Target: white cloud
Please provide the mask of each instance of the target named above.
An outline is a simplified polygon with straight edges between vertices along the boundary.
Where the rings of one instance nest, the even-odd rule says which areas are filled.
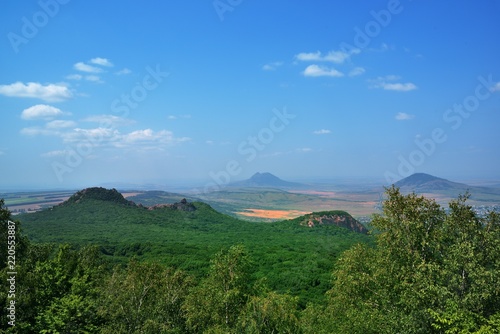
[[[161,150],[168,146],[170,146],[191,140],[187,137],[175,137],[172,131],[165,130],[155,131],[151,129],[143,129],[124,134],[120,134],[113,143],[114,147],[120,148],[135,149],[140,150],[144,149],[153,150]]]
[[[95,147],[110,145],[117,148],[140,149],[145,147],[154,149],[155,148],[160,149],[164,147],[190,140],[188,137],[175,137],[173,132],[166,130],[154,131],[151,129],[136,130],[128,133],[122,133],[116,129],[101,127],[88,129],[77,128],[65,133],[61,133],[60,135],[65,143],[76,143],[81,142],[90,143]]]
[[[156,133],[152,130],[150,129],[146,129],[144,130],[140,130],[134,131],[124,136],[124,140],[128,142],[145,141],[150,141],[155,139],[159,136],[161,136],[161,134]],[[165,135],[170,136],[173,134],[170,132],[166,132],[162,134]]]
[[[88,129],[76,128],[69,132],[61,134],[61,136],[65,142],[89,142],[96,146],[100,144],[104,144],[106,142],[110,142],[114,141],[119,140],[120,134],[118,130],[109,128],[99,127],[98,128]]]
[[[497,82],[490,90],[493,92],[500,91],[500,82]]]
[[[49,158],[64,156],[68,155],[72,151],[66,150],[54,150],[52,151],[51,151],[41,154],[42,157]]]
[[[34,136],[43,135],[47,136],[52,135],[57,135],[60,133],[56,131],[44,128],[36,127],[27,127],[29,128],[25,128],[21,129],[20,133],[23,135],[28,136]]]
[[[369,80],[372,84],[371,88],[380,88],[386,90],[405,92],[415,90],[418,88],[416,85],[410,82],[404,83],[396,82],[392,82],[400,79],[400,77],[395,75],[389,75],[384,77],[379,77],[374,80]]]
[[[74,64],[74,68],[79,71],[91,73],[99,73],[103,71],[101,68],[83,63],[84,62],[79,62]]]
[[[104,81],[101,81],[100,77],[96,75],[87,75],[86,77],[85,75],[85,80],[94,82],[98,83],[102,83]]]
[[[319,51],[312,53],[300,53],[295,56],[296,59],[300,61],[322,61],[331,62],[339,64],[343,63],[350,58],[351,55],[357,54],[361,53],[359,49],[353,49],[349,52],[345,51],[331,51],[324,55]]]
[[[135,123],[135,121],[117,116],[113,115],[110,115],[104,114],[102,115],[97,115],[88,117],[83,120],[83,121],[90,122],[99,123],[103,126],[113,126],[111,127],[125,126],[130,125]]]
[[[84,77],[82,75],[78,74],[74,74],[66,76],[66,79],[71,80],[80,80]]]
[[[53,120],[55,121],[51,121],[46,124],[46,128],[51,129],[69,128],[74,127],[77,125],[76,122],[69,120]]]
[[[401,112],[399,112],[395,117],[396,120],[410,120],[414,118],[415,117],[414,115]]]
[[[53,102],[60,101],[71,98],[72,94],[70,90],[66,86],[59,84],[53,84],[43,85],[39,83],[31,82],[25,84],[21,82],[17,82],[9,85],[0,85],[0,94],[11,97],[19,97],[36,98],[41,99],[48,102]]]
[[[47,120],[65,114],[65,113],[58,108],[48,105],[39,104],[28,108],[22,111],[21,118],[26,120],[43,119]]]
[[[349,75],[350,77],[362,75],[365,71],[365,69],[361,67],[357,67],[353,69],[349,72],[348,76]]]
[[[330,130],[326,129],[319,129],[321,130],[317,130],[312,133],[318,135],[326,134],[330,134],[331,132]]]
[[[300,53],[295,56],[296,59],[302,61],[315,61],[322,60],[321,57],[321,53],[322,52],[318,51],[314,53]]]
[[[162,130],[156,132],[150,129],[145,129],[141,130],[134,131],[123,136],[122,141],[127,143],[150,142],[154,142],[164,144],[171,144],[186,141],[190,139],[186,137],[178,138],[174,137],[173,132],[166,130]]]
[[[123,68],[125,69],[120,70],[115,73],[117,75],[126,75],[131,73],[133,72],[129,69],[127,68]]]
[[[109,60],[110,59],[97,57],[90,60],[90,63],[102,66],[111,67],[112,67],[115,65]]]
[[[405,92],[417,89],[417,87],[415,84],[411,83],[382,83],[381,86],[384,90],[403,91]]]
[[[190,119],[191,117],[191,115],[189,114],[185,114],[181,115],[169,115],[168,114],[167,119],[171,120],[184,119]]]
[[[266,71],[271,71],[275,70],[279,67],[283,65],[283,62],[274,62],[266,64],[261,68]]]
[[[341,77],[345,75],[341,72],[333,68],[330,68],[313,64],[314,65],[309,65],[303,72],[303,76],[314,77],[328,76],[331,77]]]

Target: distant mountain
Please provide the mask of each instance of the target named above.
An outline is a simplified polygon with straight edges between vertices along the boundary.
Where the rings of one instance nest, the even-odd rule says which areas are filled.
[[[262,173],[258,172],[253,175],[253,176],[246,180],[231,183],[229,186],[234,187],[254,187],[277,188],[291,188],[304,187],[304,185],[299,183],[285,181],[274,175],[270,173],[266,172]]]
[[[403,191],[426,192],[433,192],[460,191],[464,192],[472,187],[462,183],[454,182],[427,174],[423,173],[415,173],[395,183],[395,186],[399,187]]]
[[[454,182],[427,174],[423,173],[415,173],[395,183],[395,186],[399,187],[403,193],[408,193],[413,192],[421,194],[433,194],[439,203],[446,204],[451,200],[457,198],[457,196],[462,195],[469,191],[471,196],[470,199],[476,201],[476,205],[483,203],[500,203],[500,188],[477,186],[472,186],[462,183]]]

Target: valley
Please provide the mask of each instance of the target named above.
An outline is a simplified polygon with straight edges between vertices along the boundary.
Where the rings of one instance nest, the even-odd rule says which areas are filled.
[[[322,299],[329,284],[333,260],[342,252],[357,243],[371,243],[371,237],[358,231],[365,231],[363,226],[346,212],[340,211],[322,212],[322,221],[314,226],[307,226],[304,221],[314,219],[301,216],[291,220],[280,220],[272,224],[258,223],[243,220],[218,212],[206,203],[180,198],[173,204],[156,203],[143,197],[142,203],[130,201],[134,197],[145,196],[144,192],[127,198],[114,189],[88,188],[77,192],[61,204],[35,213],[18,215],[24,233],[33,242],[41,244],[47,243],[79,245],[98,245],[102,253],[113,263],[126,263],[131,257],[146,261],[158,261],[165,265],[184,270],[200,278],[207,272],[210,258],[219,251],[236,244],[244,246],[255,261],[257,277],[267,277],[269,286],[274,290],[282,292],[290,291],[300,297],[300,303],[305,306],[307,302]],[[346,226],[337,225],[346,221],[352,222]],[[156,196],[163,195],[157,192]]]

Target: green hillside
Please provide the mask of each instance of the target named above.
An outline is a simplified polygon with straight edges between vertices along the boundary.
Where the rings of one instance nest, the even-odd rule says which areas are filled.
[[[323,298],[331,280],[331,272],[335,260],[341,252],[358,242],[369,243],[370,237],[338,226],[326,225],[312,229],[302,225],[296,220],[278,222],[271,224],[244,221],[219,213],[203,202],[193,202],[194,211],[184,211],[175,206],[166,206],[150,209],[126,200],[115,190],[106,190],[102,188],[94,188],[78,192],[67,201],[50,209],[31,214],[17,216],[24,227],[25,234],[33,241],[39,243],[67,243],[79,245],[96,244],[114,262],[126,262],[131,257],[147,260],[158,260],[164,264],[185,270],[199,278],[206,273],[210,258],[217,252],[236,244],[244,245],[256,265],[255,277],[267,277],[270,288],[282,292],[290,291],[294,295],[300,296],[302,305],[309,301]]]

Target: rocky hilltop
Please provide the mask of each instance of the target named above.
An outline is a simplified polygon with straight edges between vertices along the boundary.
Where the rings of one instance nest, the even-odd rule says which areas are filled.
[[[100,187],[93,187],[89,188],[86,188],[75,193],[69,199],[59,205],[64,205],[74,203],[79,203],[86,200],[98,200],[112,202],[119,204],[130,206],[134,206],[137,205],[133,202],[125,199],[122,194],[115,189],[108,189]]]
[[[141,204],[137,205],[135,202],[125,199],[122,194],[115,189],[108,189],[100,187],[91,187],[79,191],[74,194],[67,200],[59,205],[67,205],[83,203],[89,200],[95,200],[104,201],[126,206],[130,206],[152,210],[163,208],[169,208],[175,210],[191,212],[196,210],[195,206],[184,198],[179,202],[171,204],[158,204],[150,206],[145,206]]]
[[[303,220],[300,225],[308,226],[312,228],[318,225],[335,225],[346,228],[352,231],[360,233],[367,234],[368,230],[348,213],[344,211],[326,211],[320,212],[313,213],[303,216]]]
[[[173,204],[159,204],[147,207],[148,210],[154,210],[164,208],[171,208],[169,209],[184,211],[191,212],[196,210],[196,208],[192,203],[188,203],[188,201],[184,198],[179,202],[177,202]]]

